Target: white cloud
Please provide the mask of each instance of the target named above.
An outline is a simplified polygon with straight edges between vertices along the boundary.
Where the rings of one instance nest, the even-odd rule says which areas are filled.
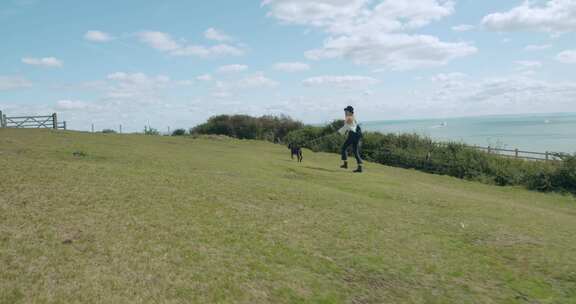
[[[308,64],[299,62],[280,62],[282,63],[277,63],[274,65],[274,69],[277,70],[287,72],[297,72],[306,71],[310,69],[310,67]]]
[[[439,113],[445,112],[451,115],[468,115],[472,113],[479,115],[499,113],[516,113],[520,110],[524,113],[539,112],[564,111],[573,108],[573,101],[576,96],[576,82],[568,82],[548,81],[536,79],[530,74],[521,73],[516,75],[493,77],[482,79],[473,79],[468,77],[457,81],[455,85],[447,85],[443,83],[432,92],[424,92],[419,98],[421,102],[419,111],[425,112],[426,108],[433,109]]]
[[[524,69],[534,69],[542,67],[542,62],[538,61],[522,60],[518,61],[515,61],[515,63],[519,68]]]
[[[231,56],[240,56],[246,52],[239,47],[227,44],[221,44],[210,46],[184,44],[175,40],[169,34],[156,31],[145,31],[138,34],[140,41],[159,51],[167,52],[174,56],[189,56],[208,57]]]
[[[150,77],[143,73],[137,73],[131,74],[120,72],[111,74],[106,78],[112,82],[112,85],[107,89],[106,96],[108,98],[117,100],[132,101],[140,103],[153,103],[155,98],[158,96],[158,90],[166,88],[170,82],[169,78],[165,76]]]
[[[202,74],[204,75],[197,76],[196,79],[200,81],[212,81],[213,79],[212,75],[208,74]]]
[[[321,27],[332,25],[337,20],[347,20],[355,17],[358,13],[366,4],[367,0],[263,0],[262,5],[270,8],[268,15],[277,18],[283,22],[295,24],[310,25]]]
[[[170,82],[169,76],[159,75],[155,77],[150,77],[143,73],[131,73],[117,72],[108,75],[106,79],[113,80],[128,83],[142,84],[146,84],[150,85],[155,84],[165,84]]]
[[[208,28],[204,33],[205,38],[212,40],[223,42],[232,40],[232,38],[224,33],[218,30],[213,28]]]
[[[453,26],[451,29],[454,31],[459,32],[463,32],[470,31],[475,29],[475,26],[467,24],[460,24],[462,25]]]
[[[193,45],[182,47],[172,51],[171,54],[177,56],[189,56],[208,57],[231,56],[240,56],[244,54],[244,50],[243,50],[238,47],[226,44],[218,44],[220,45],[209,46]]]
[[[248,69],[248,66],[239,64],[234,64],[230,65],[227,65],[219,67],[217,71],[220,73],[235,73],[244,71]]]
[[[24,57],[26,58],[22,58],[22,62],[26,64],[31,65],[46,67],[61,67],[63,66],[63,62],[53,57],[36,58],[28,57]]]
[[[55,109],[59,111],[95,111],[99,109],[99,107],[93,104],[87,102],[76,100],[59,100],[56,104]]]
[[[571,64],[576,64],[576,50],[567,50],[558,54],[556,58],[559,62]]]
[[[221,99],[225,99],[233,96],[233,94],[231,92],[227,91],[220,91],[216,90],[218,91],[213,91],[210,96]]]
[[[89,87],[101,93],[100,97],[91,101],[68,99],[59,100],[45,112],[49,113],[56,111],[62,113],[62,119],[67,121],[72,128],[88,130],[93,122],[98,130],[105,128],[116,127],[121,123],[125,130],[136,131],[149,122],[156,127],[178,120],[185,121],[189,113],[186,108],[190,106],[187,101],[182,101],[177,105],[173,104],[174,100],[170,90],[182,86],[190,85],[192,80],[174,80],[164,75],[148,75],[144,73],[135,73],[117,72],[107,75],[105,80],[89,82],[95,84],[81,84],[84,88]]]
[[[325,76],[312,77],[304,80],[303,83],[306,86],[327,86],[345,88],[358,88],[370,86],[377,84],[379,81],[376,79],[371,77],[350,75],[340,76],[327,75]]]
[[[347,34],[368,31],[374,32],[383,31],[388,32],[422,27],[433,21],[438,20],[453,13],[454,9],[454,1],[448,0],[415,0],[411,1],[397,0],[385,0],[370,8],[371,1],[365,0],[263,0],[262,4],[270,9],[268,15],[287,23],[306,25],[324,28],[334,34]]]
[[[172,88],[179,86],[186,86],[191,84],[191,80],[172,80],[170,77],[163,75],[150,76],[144,73],[133,73],[118,72],[107,75],[107,79],[109,83],[104,89],[106,93],[106,97],[111,99],[129,101],[136,103],[154,103],[159,100],[160,92],[165,89]]]
[[[451,73],[442,73],[432,76],[430,80],[444,90],[451,90],[460,88],[464,87],[467,80],[469,76],[466,74],[458,72]]]
[[[213,90],[212,88],[211,96],[217,98],[221,99],[225,99],[233,96],[232,90],[233,88],[228,84],[222,81],[217,81],[215,84]]]
[[[532,1],[525,1],[520,5],[506,12],[500,12],[489,14],[483,18],[482,24],[491,30],[500,31],[525,31],[548,32],[572,32],[576,31],[576,1],[572,0],[548,0],[544,5],[540,5]]]
[[[85,33],[84,38],[86,40],[94,42],[106,42],[110,41],[114,39],[110,34],[100,31],[94,30],[90,30]]]
[[[158,50],[163,51],[173,51],[181,47],[169,34],[161,32],[155,31],[145,31],[138,34],[141,41]]]
[[[454,12],[455,1],[449,0],[415,0],[411,1],[399,0],[386,0],[378,4],[373,11],[371,18],[367,23],[373,23],[380,24],[392,20],[402,24],[403,29],[413,29],[422,27],[427,25],[433,21],[439,20],[450,15]]]
[[[174,84],[178,86],[190,86],[194,84],[194,81],[192,80],[177,80],[179,81],[175,81]]]
[[[412,1],[396,0],[384,0],[375,5],[370,0],[265,0],[261,4],[269,8],[269,15],[285,23],[312,26],[324,31],[330,36],[324,42],[323,47],[306,52],[306,57],[310,59],[341,58],[349,59],[358,64],[373,65],[395,70],[403,70],[443,65],[457,58],[472,55],[478,50],[467,42],[452,43],[440,41],[437,37],[426,35],[416,35],[401,32],[418,29],[454,13],[454,0],[416,0]]]
[[[433,36],[424,35],[390,34],[383,33],[369,36],[342,36],[338,38],[330,38],[324,42],[323,48],[306,52],[306,57],[313,60],[328,58],[347,58],[358,64],[381,66],[393,70],[407,70],[424,67],[432,67],[444,65],[456,58],[468,56],[477,52],[476,48],[466,43],[446,43]]]
[[[367,96],[373,96],[374,94],[375,93],[371,90],[364,90],[366,91],[362,92],[363,96],[369,97]]]
[[[468,75],[463,73],[458,72],[454,72],[452,73],[443,73],[437,74],[431,77],[430,79],[434,82],[446,83],[447,82],[460,81],[468,77]]]
[[[239,78],[226,80],[227,81],[219,80],[214,82],[214,86],[211,90],[211,96],[220,99],[227,99],[231,97],[235,97],[239,90],[246,90],[260,88],[272,88],[277,87],[279,83],[267,77],[263,73],[259,72],[254,74],[245,76]]]
[[[525,48],[526,51],[539,51],[548,49],[552,47],[552,45],[548,44],[544,44],[542,45],[527,45]]]
[[[8,76],[0,76],[0,91],[5,90],[10,90],[23,88],[27,88],[32,86],[32,83],[28,80],[22,77]]]
[[[254,75],[248,76],[239,80],[237,86],[242,89],[257,88],[274,87],[278,86],[278,82],[268,78],[261,74],[256,74]]]

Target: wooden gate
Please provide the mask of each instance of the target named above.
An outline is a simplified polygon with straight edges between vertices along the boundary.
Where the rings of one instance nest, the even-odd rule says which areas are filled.
[[[41,128],[62,129],[66,130],[66,121],[59,122],[56,113],[46,116],[29,116],[9,117],[4,114],[0,110],[0,127],[5,128]]]

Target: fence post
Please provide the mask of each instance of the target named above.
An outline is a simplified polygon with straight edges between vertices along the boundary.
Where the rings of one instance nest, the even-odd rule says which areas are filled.
[[[519,151],[517,147],[515,150],[515,158],[518,158],[519,156]]]
[[[91,127],[91,133],[94,133],[94,125],[92,122]]]
[[[549,159],[549,153],[547,150],[545,154],[546,160],[547,162]]]
[[[2,118],[3,127],[6,128],[8,127],[8,124],[6,114],[4,114],[3,113]]]
[[[53,129],[58,129],[57,118],[57,114],[55,113],[52,114],[53,125]]]
[[[487,149],[488,153],[489,155],[491,152],[491,148],[489,145]]]
[[[3,128],[4,126],[3,112],[1,110],[0,112],[0,128]]]
[[[65,120],[63,123],[63,129],[66,130],[67,130],[67,125]]]

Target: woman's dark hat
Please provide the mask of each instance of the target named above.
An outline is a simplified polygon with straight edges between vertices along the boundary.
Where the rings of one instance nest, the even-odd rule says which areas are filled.
[[[351,106],[347,106],[344,110],[344,111],[352,113],[354,113],[354,108]]]

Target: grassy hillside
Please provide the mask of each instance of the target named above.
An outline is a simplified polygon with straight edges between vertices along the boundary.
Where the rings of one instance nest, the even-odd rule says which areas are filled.
[[[199,139],[0,129],[0,303],[409,303],[576,303],[576,201],[572,196],[547,195],[514,188],[493,187],[452,178],[369,164],[365,174],[357,175],[338,169],[338,155],[305,152],[303,164],[290,161],[287,148],[262,142],[221,139]],[[75,150],[87,153],[85,157],[72,156]]]

